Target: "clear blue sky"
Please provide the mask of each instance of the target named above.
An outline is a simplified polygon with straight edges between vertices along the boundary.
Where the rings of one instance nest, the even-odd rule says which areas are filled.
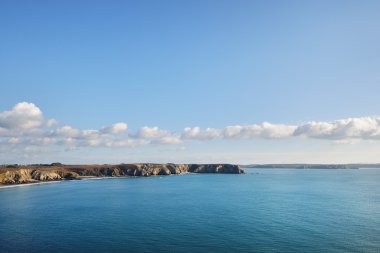
[[[265,122],[299,125],[309,121],[330,121],[347,118],[379,115],[380,101],[380,1],[147,1],[9,1],[0,2],[0,112],[9,110],[19,102],[33,103],[43,111],[45,118],[54,118],[62,125],[69,125],[79,129],[97,129],[118,122],[126,122],[132,131],[144,126],[157,126],[161,129],[180,132],[186,127],[210,127],[221,129],[230,125],[247,125]],[[252,140],[270,152],[280,156],[286,141]],[[199,149],[216,150],[222,140],[190,143]],[[256,152],[260,147],[238,141],[237,150]],[[247,155],[244,159],[237,156],[230,161],[256,162]],[[313,139],[306,141],[316,147],[327,148],[318,144]],[[270,162],[275,156],[259,160]],[[167,158],[176,157],[175,153],[168,153]],[[380,153],[377,145],[373,152]],[[294,147],[295,152],[303,149]]]

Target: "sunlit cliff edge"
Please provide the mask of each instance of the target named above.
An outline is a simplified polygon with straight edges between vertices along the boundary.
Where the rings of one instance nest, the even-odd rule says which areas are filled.
[[[238,165],[226,164],[159,164],[149,163],[129,164],[107,165],[64,165],[57,163],[54,164],[45,165],[5,166],[0,167],[0,184],[7,185],[33,183],[49,181],[71,180],[80,179],[87,177],[143,177],[161,175],[183,174],[190,173],[217,173],[240,174],[245,172]]]

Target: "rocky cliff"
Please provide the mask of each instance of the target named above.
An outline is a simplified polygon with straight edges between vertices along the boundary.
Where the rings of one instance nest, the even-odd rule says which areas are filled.
[[[15,170],[7,171],[2,175],[0,175],[0,183],[3,184],[16,184],[31,183],[41,181],[52,181],[61,180],[62,176],[56,172],[54,171],[44,171],[28,169],[18,169],[20,170]]]
[[[108,165],[80,165],[76,166],[72,165],[52,166],[47,167],[29,166],[23,166],[20,168],[14,168],[3,170],[0,174],[0,184],[16,184],[31,183],[45,181],[69,180],[78,179],[88,176],[99,177],[124,177],[128,176],[133,177],[139,177],[159,175],[165,175],[191,173],[219,173],[240,174],[245,172],[238,165],[224,164],[161,164],[143,163],[141,164],[130,164]]]

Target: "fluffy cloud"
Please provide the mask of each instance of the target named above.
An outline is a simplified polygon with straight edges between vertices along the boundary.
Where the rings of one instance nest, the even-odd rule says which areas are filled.
[[[111,126],[105,127],[104,127],[99,131],[105,134],[119,134],[124,132],[128,129],[128,125],[126,123],[120,122],[121,123],[117,123]]]
[[[171,135],[171,132],[164,130],[162,130],[157,127],[150,127],[146,126],[139,129],[136,134],[131,135],[136,138],[146,139],[159,138]]]
[[[30,129],[39,127],[43,125],[45,121],[44,120],[42,111],[36,106],[32,103],[22,102],[17,104],[9,111],[5,111],[0,114],[0,128],[7,129]]]
[[[157,127],[143,127],[134,133],[127,133],[128,125],[122,122],[117,123],[97,129],[87,129],[81,130],[68,125],[59,126],[57,121],[53,119],[45,120],[42,112],[35,104],[23,102],[14,106],[12,110],[6,111],[0,113],[0,145],[4,146],[8,145],[33,146],[57,145],[72,149],[76,147],[133,147],[150,144],[176,144],[181,143],[179,135],[171,131],[162,130]]]
[[[160,129],[157,126],[153,127],[143,126],[145,127],[140,128],[135,134],[131,134],[132,137],[138,139],[149,140],[149,143],[156,144],[178,144],[182,142],[180,137],[179,136],[179,135],[174,132]]]
[[[182,143],[181,139],[177,136],[165,136],[167,137],[162,137],[154,140],[152,141],[151,142],[151,143],[156,144],[178,144]]]
[[[360,118],[351,118],[338,120],[330,122],[317,122],[313,121],[303,125],[299,126],[294,132],[294,136],[303,136],[311,138],[328,139],[334,140],[353,139],[370,139],[375,140],[380,139],[380,117],[362,117]]]
[[[223,129],[208,128],[202,132],[199,127],[187,128],[184,129],[182,136],[183,139],[192,139],[205,140],[221,138],[230,139],[243,139],[266,138],[284,138],[292,136],[296,126],[290,125],[277,124],[272,124],[265,122],[260,125],[250,125],[242,126],[240,125],[228,126]]]
[[[54,133],[54,135],[58,136],[69,137],[74,138],[72,137],[77,137],[82,134],[81,133],[78,129],[74,129],[73,127],[66,125],[65,126],[58,128]]]
[[[222,133],[222,131],[217,129],[211,128],[207,128],[203,131],[201,131],[200,127],[195,127],[191,128],[185,128],[182,134],[182,138],[185,139],[193,139],[204,140],[220,138]]]
[[[254,125],[240,126],[239,125],[233,126],[229,126],[224,129],[223,134],[224,137],[230,139],[248,139],[261,138],[274,139],[292,137],[293,133],[297,126],[290,125],[278,124],[272,124],[265,122],[259,125],[255,124]]]
[[[32,103],[23,102],[17,104],[9,111],[0,112],[0,148],[13,147],[44,146],[55,145],[70,149],[80,147],[133,147],[152,144],[180,144],[189,140],[199,140],[203,141],[217,139],[240,140],[248,140],[260,138],[265,139],[298,138],[313,138],[329,140],[339,144],[354,143],[361,140],[371,140],[376,141],[380,140],[380,117],[368,117],[343,119],[329,122],[313,121],[298,125],[275,124],[267,123],[247,125],[234,125],[219,129],[213,128],[207,128],[203,130],[199,127],[189,127],[180,132],[164,130],[156,126],[152,127],[145,126],[131,133],[126,123],[121,122],[98,129],[77,129],[69,125],[59,125],[57,121],[53,119],[45,120],[41,110]]]
[[[267,139],[295,138],[301,136],[309,138],[313,138],[331,140],[335,141],[340,140],[339,143],[352,143],[352,140],[380,140],[380,117],[363,117],[361,118],[351,118],[338,120],[330,122],[320,122],[312,121],[298,126],[294,125],[276,124],[265,122],[261,124],[245,125],[246,126],[238,125],[228,126],[223,129],[218,129],[208,128],[203,131],[198,127],[189,128],[185,128],[182,134],[182,139],[208,140],[209,139],[229,139],[233,140],[262,138]]]

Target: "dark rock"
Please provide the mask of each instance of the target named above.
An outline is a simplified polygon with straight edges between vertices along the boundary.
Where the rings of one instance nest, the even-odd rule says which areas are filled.
[[[73,180],[78,179],[79,175],[75,172],[69,172],[64,174],[64,178],[68,180]]]

